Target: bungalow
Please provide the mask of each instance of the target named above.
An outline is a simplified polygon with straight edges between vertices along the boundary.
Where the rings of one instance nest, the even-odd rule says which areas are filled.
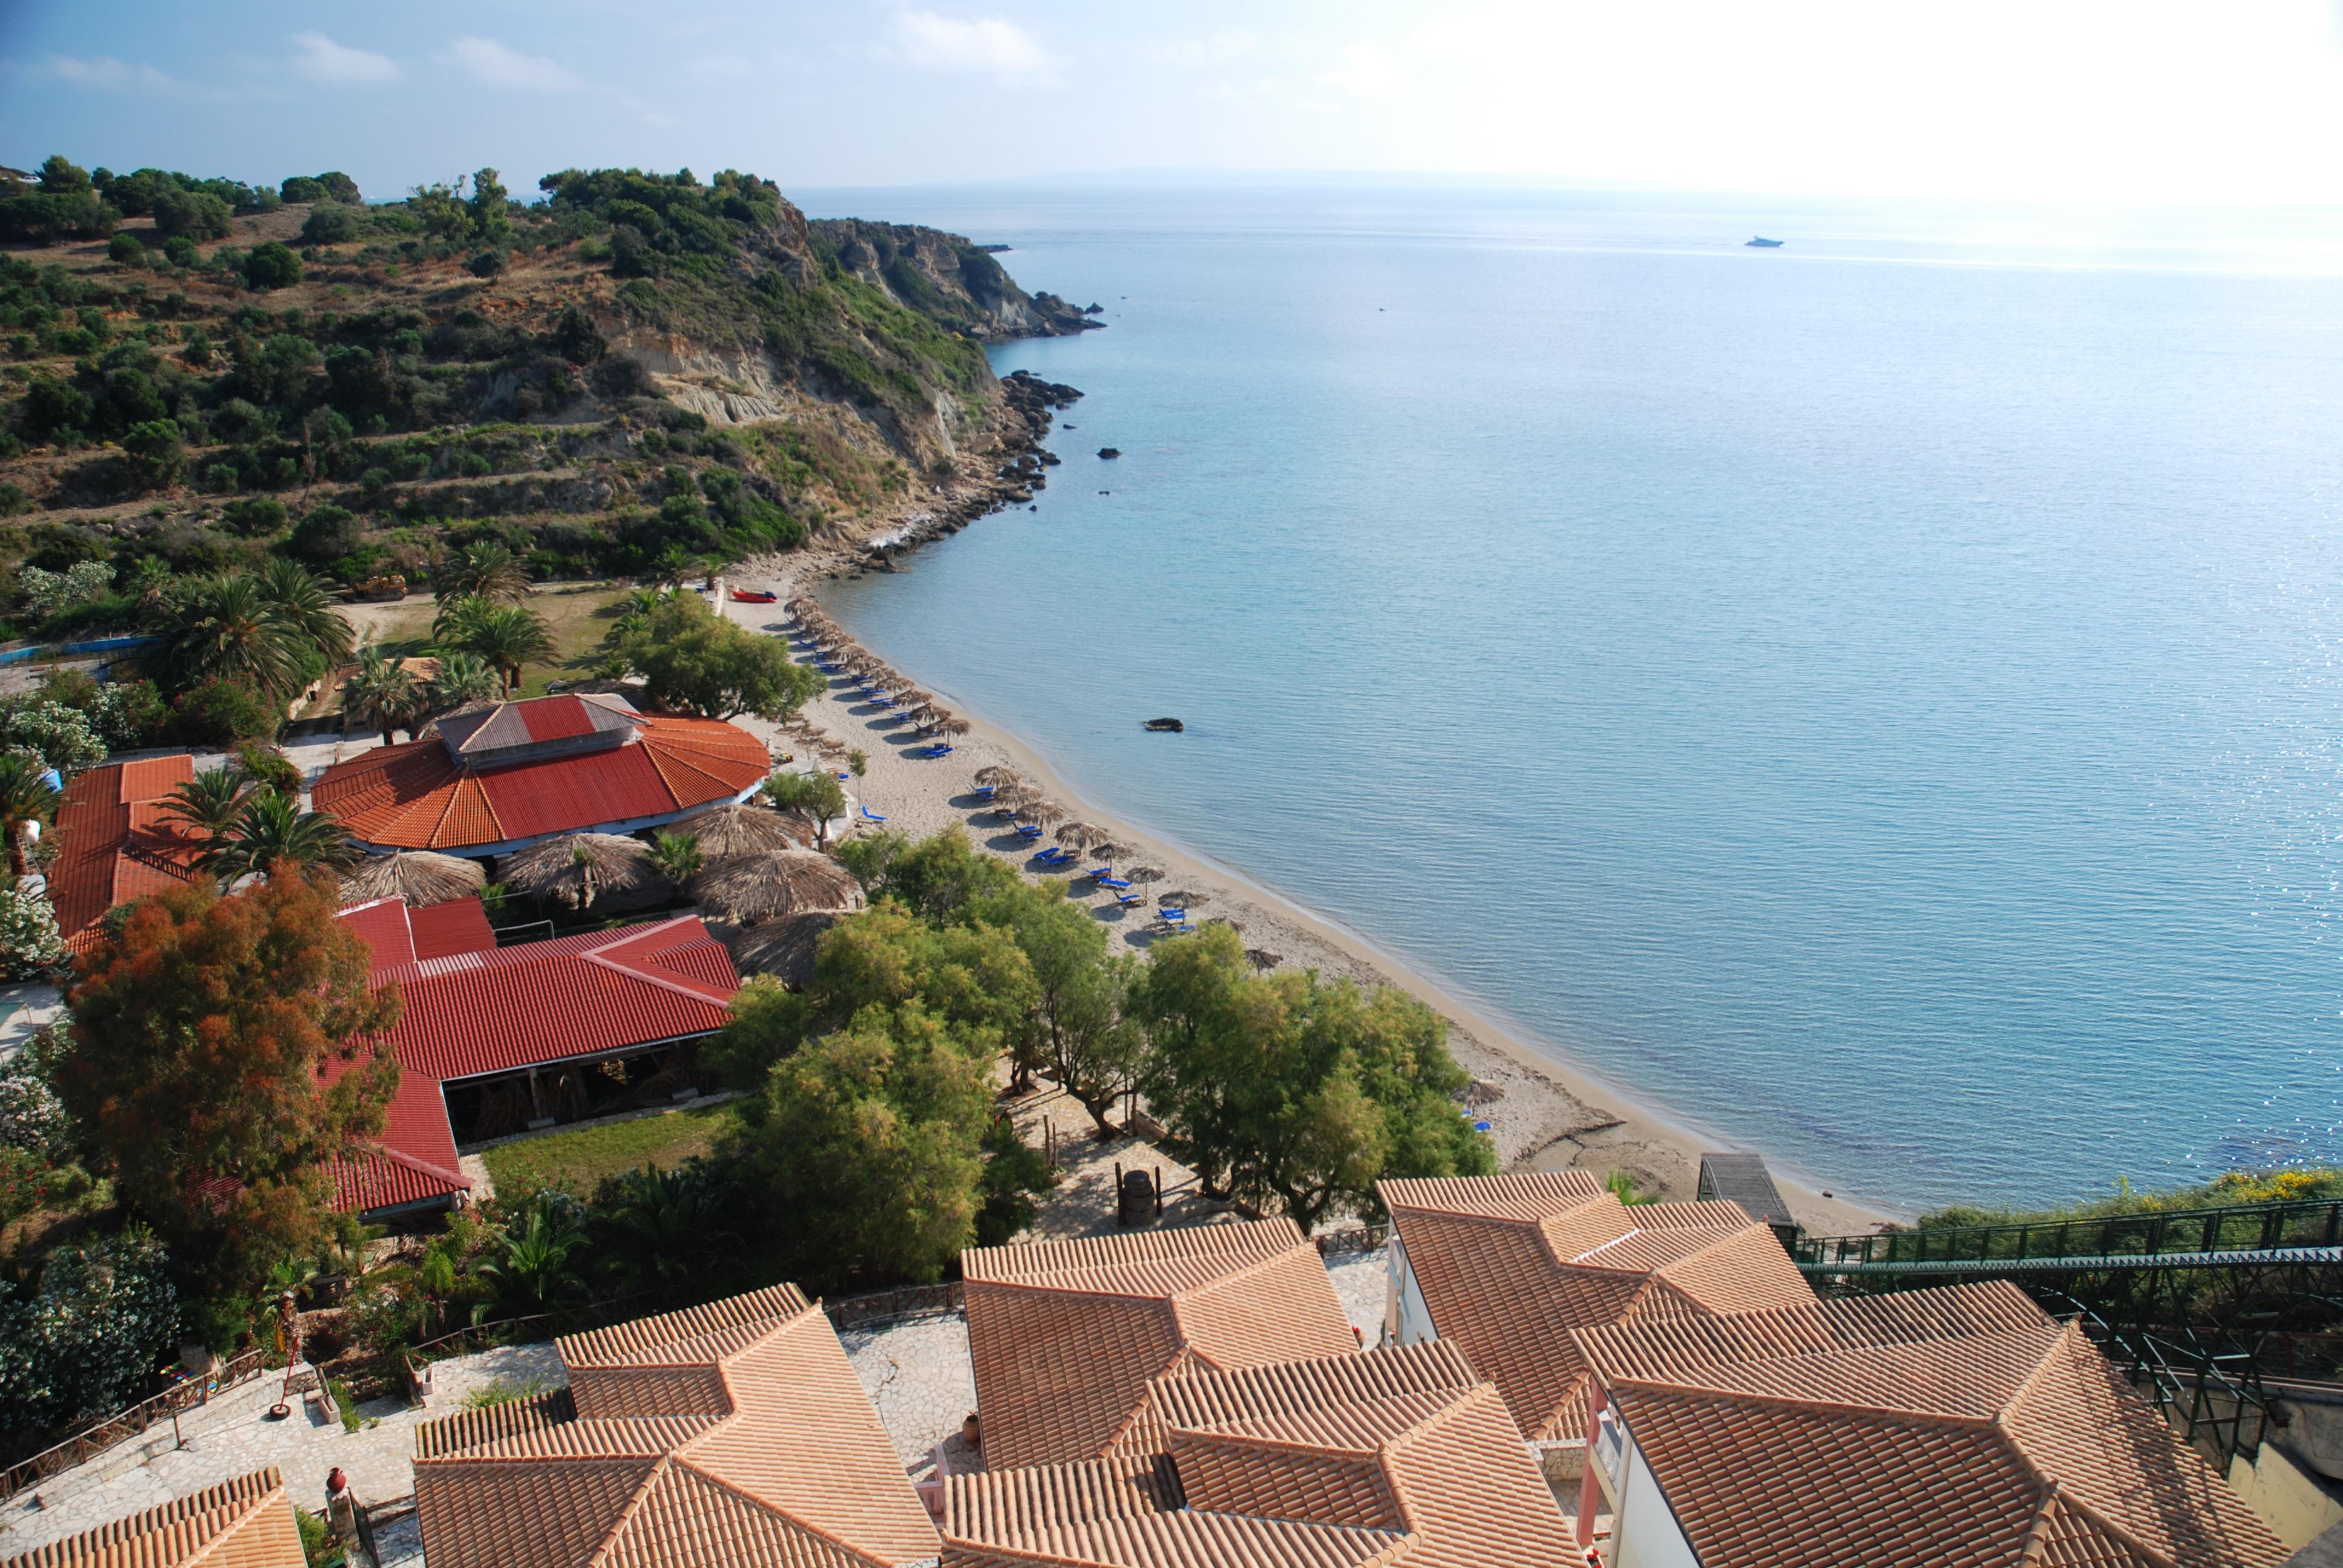
[[[99,940],[98,920],[113,907],[196,880],[195,860],[204,840],[164,809],[169,796],[196,777],[192,756],[183,753],[111,763],[76,774],[65,789],[56,814],[56,853],[45,879],[58,927],[69,949],[79,954]]]
[[[416,910],[396,898],[351,907],[341,917],[373,950],[372,984],[397,984],[403,1006],[389,1039],[402,1075],[382,1136],[357,1158],[336,1161],[337,1206],[377,1218],[461,1200],[470,1184],[458,1170],[457,1143],[587,1115],[665,1088],[696,1088],[693,1044],[726,1026],[739,982],[727,951],[693,915],[499,949],[477,897]]]
[[[1624,1322],[1574,1335],[1589,1380],[1584,1415],[1590,1452],[1578,1516],[1580,1545],[1593,1545],[1598,1492],[1615,1519],[1603,1563],[1622,1568],[1810,1568],[1854,1563],[2119,1568],[2265,1568],[2287,1558],[2282,1543],[2071,1322],[2056,1322],[2009,1282],[1992,1282],[1707,1317]]]
[[[1515,1421],[1529,1440],[1574,1451],[1554,1462],[1574,1462],[1583,1423],[1584,1369],[1571,1338],[1572,1331],[1648,1317],[1681,1317],[1812,1302],[1812,1292],[1772,1231],[1731,1201],[1624,1204],[1583,1171],[1472,1178],[1385,1180],[1376,1189],[1393,1215],[1385,1341],[1395,1345],[1452,1339],[1503,1394]]]
[[[326,769],[310,790],[315,808],[337,819],[357,842],[372,850],[429,849],[472,858],[502,855],[568,832],[626,833],[667,825],[716,806],[746,800],[763,785],[772,768],[769,753],[759,739],[729,722],[641,714],[620,696],[595,692],[509,701],[442,717],[422,739],[373,749]]]
[[[306,1568],[307,1562],[296,1515],[277,1469],[272,1466],[236,1477],[7,1559],[4,1568]]]

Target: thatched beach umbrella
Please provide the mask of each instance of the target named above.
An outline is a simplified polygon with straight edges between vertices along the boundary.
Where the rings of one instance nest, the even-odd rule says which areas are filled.
[[[1278,967],[1283,960],[1282,956],[1275,952],[1259,949],[1247,949],[1244,955],[1256,970],[1267,970]]]
[[[1196,907],[1210,901],[1210,894],[1182,890],[1171,890],[1158,896],[1159,906],[1183,908]]]
[[[1022,776],[1017,769],[1002,764],[992,764],[977,770],[974,776],[974,783],[980,787],[999,787],[1021,779]]]
[[[401,851],[368,858],[342,879],[341,898],[345,905],[390,898],[402,898],[410,907],[420,908],[479,894],[486,883],[485,868],[479,861],[426,851]]]
[[[673,887],[650,861],[649,847],[638,839],[621,835],[577,833],[550,839],[506,858],[500,879],[518,891],[578,910],[595,906],[618,910],[648,907],[669,897]]]
[[[793,990],[801,990],[813,979],[820,936],[841,918],[838,911],[818,910],[778,917],[751,927],[719,927],[717,933],[730,953],[737,972],[742,976],[769,975]]]
[[[811,835],[795,819],[773,809],[757,806],[732,805],[711,810],[678,825],[677,830],[693,838],[709,861],[743,854],[773,852],[811,847]]]
[[[842,911],[860,904],[860,886],[844,866],[824,854],[809,850],[790,850],[779,853],[748,854],[712,862],[689,880],[688,890],[694,900],[719,918],[749,927],[779,916],[816,911]]]
[[[1123,878],[1136,885],[1144,885],[1161,880],[1166,873],[1162,869],[1149,864],[1125,869]]]
[[[945,718],[932,726],[934,733],[948,735],[964,735],[970,732],[971,726],[970,721],[958,718]]]
[[[1063,820],[1068,814],[1063,809],[1045,799],[1035,799],[1025,805],[1019,813],[1024,819],[1044,828]]]
[[[1079,849],[1089,849],[1107,841],[1110,836],[1106,829],[1086,822],[1071,821],[1059,828],[1053,836],[1057,842]]]

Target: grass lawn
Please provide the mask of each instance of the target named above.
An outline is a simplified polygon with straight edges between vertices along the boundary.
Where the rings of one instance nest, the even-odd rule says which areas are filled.
[[[632,1121],[568,1131],[556,1131],[487,1150],[482,1156],[500,1199],[509,1201],[538,1189],[557,1187],[588,1197],[603,1179],[654,1163],[667,1169],[712,1151],[717,1141],[737,1123],[737,1100],[711,1105],[699,1105]]]
[[[543,585],[532,595],[528,606],[546,620],[556,648],[552,659],[523,666],[521,695],[542,695],[548,680],[577,680],[585,675],[612,618],[608,609],[628,590],[607,584]],[[416,655],[430,651],[430,626],[438,606],[429,597],[419,594],[392,606],[353,606],[350,618],[360,628],[360,641],[372,640],[393,654]]]

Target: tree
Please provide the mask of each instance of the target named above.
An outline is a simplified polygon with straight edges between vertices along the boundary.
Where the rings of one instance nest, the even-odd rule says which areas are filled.
[[[1012,868],[977,848],[965,830],[956,825],[916,843],[891,829],[842,843],[834,853],[859,878],[870,900],[890,899],[934,922],[956,921],[979,902],[1012,890],[1022,881]]]
[[[197,864],[228,886],[250,874],[264,874],[272,881],[315,869],[343,870],[357,863],[359,852],[337,820],[324,813],[301,810],[297,800],[270,789],[260,787],[246,796],[230,827],[198,851]]]
[[[584,1283],[577,1257],[590,1240],[574,1201],[557,1191],[541,1190],[507,1229],[502,1254],[481,1266],[479,1271],[494,1282],[504,1306],[517,1315],[534,1315],[558,1310],[584,1294]]]
[[[472,701],[495,699],[502,691],[502,680],[498,669],[476,655],[458,650],[439,655],[439,670],[430,680],[427,693],[428,711],[435,714],[448,711]]]
[[[177,1343],[181,1315],[178,1295],[170,1280],[170,1260],[152,1232],[135,1227],[119,1235],[56,1250],[42,1264],[37,1290],[27,1293],[0,1282],[0,1427],[13,1427],[18,1439],[33,1437],[68,1421],[110,1413],[137,1396],[154,1364]]]
[[[146,246],[133,235],[116,234],[108,241],[107,258],[116,265],[129,269],[139,269],[146,266],[147,256]]]
[[[299,237],[305,247],[345,243],[361,237],[365,230],[363,216],[351,206],[337,204],[317,206],[305,219]]]
[[[653,839],[649,857],[652,864],[667,880],[680,886],[701,869],[705,862],[705,852],[693,836],[660,831]]]
[[[777,809],[796,815],[814,829],[818,843],[826,845],[828,823],[844,812],[845,794],[838,780],[826,772],[777,772],[769,779],[764,788],[767,798]]]
[[[359,651],[357,669],[346,678],[342,689],[343,714],[367,728],[377,729],[385,745],[394,744],[397,729],[414,727],[426,700],[418,681],[399,659],[386,656],[380,649],[370,645]]]
[[[530,578],[526,565],[505,546],[490,541],[480,541],[448,558],[434,574],[435,593],[443,606],[471,597],[498,603],[524,604],[531,593]]]
[[[177,479],[186,457],[180,427],[175,420],[161,418],[134,424],[123,434],[120,443],[137,489],[151,490],[166,487]]]
[[[1124,1090],[1137,1060],[1136,1031],[1126,1034],[1121,1018],[1121,995],[1128,983],[1124,971],[1105,972],[1107,934],[1087,909],[1064,899],[1065,883],[1049,879],[1037,886],[1021,881],[973,906],[976,920],[1009,931],[1028,960],[1033,981],[1031,1006],[1004,1040],[1011,1056],[1012,1093],[1027,1091],[1037,1068],[1053,1066],[1071,1092],[1077,1087],[1070,1072],[1083,1081],[1079,1094],[1102,1138],[1110,1131],[1103,1112]]]
[[[142,656],[153,678],[167,689],[185,690],[210,678],[239,682],[265,695],[281,695],[296,689],[310,639],[300,626],[288,619],[258,581],[242,575],[197,578],[166,603],[155,627],[159,641]]]
[[[980,1152],[992,1103],[981,1058],[962,1048],[941,1021],[911,1003],[890,1013],[875,1010],[775,1065],[723,1158],[739,1172],[763,1212],[785,1216],[794,1276],[820,1288],[936,1280],[974,1237],[986,1169]]]
[[[61,154],[53,154],[45,159],[37,172],[38,188],[42,194],[52,196],[82,194],[93,190],[92,179],[87,171],[73,164]]]
[[[555,650],[551,632],[543,618],[523,605],[497,603],[475,594],[446,604],[434,620],[434,637],[442,648],[475,654],[500,672],[508,697],[519,686],[522,668],[527,662],[549,658]]]
[[[323,582],[296,561],[275,557],[263,567],[257,579],[263,595],[284,623],[297,631],[329,665],[337,665],[350,658],[355,640],[351,626],[335,606]]]
[[[802,704],[826,689],[820,673],[791,660],[782,641],[753,633],[716,613],[694,595],[675,594],[663,598],[644,616],[644,622],[618,648],[629,667],[645,678],[647,697],[659,708],[715,719],[729,719],[751,712],[776,723],[785,720]]]
[[[279,242],[268,241],[255,246],[246,256],[243,271],[246,285],[256,291],[270,291],[297,285],[302,280],[302,269],[298,256],[293,250]]]
[[[472,176],[472,193],[468,202],[472,232],[480,239],[493,241],[500,238],[509,231],[507,187],[501,183],[499,170],[484,166]]]
[[[165,732],[177,743],[192,746],[230,747],[244,740],[273,737],[282,721],[285,710],[241,681],[214,678],[200,681],[173,699]]]
[[[215,839],[225,835],[239,817],[252,787],[251,781],[235,769],[222,767],[197,773],[191,780],[177,787],[165,801],[161,811],[206,839]]]
[[[153,197],[153,215],[156,230],[168,240],[184,238],[191,242],[223,239],[234,232],[232,212],[227,203],[211,193],[186,190],[174,185],[158,188]]]
[[[1384,1175],[1433,1176],[1486,1173],[1494,1169],[1493,1147],[1473,1130],[1453,1099],[1469,1081],[1445,1047],[1445,1023],[1420,1001],[1390,987],[1366,991],[1347,980],[1324,983],[1314,971],[1252,975],[1234,930],[1215,926],[1160,945],[1130,992],[1129,1012],[1148,1031],[1150,1050],[1141,1087],[1207,1188],[1255,1203],[1275,1203],[1307,1231],[1338,1209],[1374,1212],[1373,1181]]]
[[[56,1090],[111,1165],[116,1192],[134,1212],[148,1220],[209,1293],[243,1299],[283,1256],[316,1252],[328,1231],[327,1164],[354,1139],[377,1133],[398,1078],[386,1033],[399,1013],[396,989],[369,990],[370,950],[337,919],[335,879],[280,875],[228,898],[200,883],[170,890],[137,903],[116,939],[81,960],[69,1044],[55,1069]]]
[[[553,329],[552,345],[555,353],[573,364],[582,366],[598,362],[608,351],[608,343],[589,314],[576,305],[565,307]]]
[[[48,781],[46,766],[35,758],[14,752],[0,755],[0,837],[5,837],[10,875],[21,878],[27,870],[24,836],[27,824],[52,819],[60,797],[56,789]]]

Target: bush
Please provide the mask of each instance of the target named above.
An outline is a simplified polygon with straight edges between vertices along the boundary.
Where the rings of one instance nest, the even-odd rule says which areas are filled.
[[[352,207],[337,204],[317,207],[307,216],[300,233],[301,243],[306,246],[318,246],[346,243],[357,239],[365,230],[361,215]]]
[[[0,972],[11,980],[25,981],[46,979],[67,961],[68,955],[49,900],[44,896],[12,888],[0,890]],[[0,1100],[0,1118],[10,1113],[8,1103]]]
[[[0,1284],[0,1405],[24,1428],[36,1432],[73,1419],[111,1412],[138,1395],[153,1365],[175,1345],[183,1321],[165,1249],[149,1232],[135,1231],[84,1247],[62,1248],[49,1257],[28,1300],[19,1288]]]
[[[32,504],[30,497],[22,487],[13,482],[0,482],[0,517],[13,517],[31,509]]]
[[[153,197],[153,216],[157,232],[168,238],[184,237],[193,240],[226,239],[233,231],[232,209],[226,201],[211,193],[187,190],[173,185],[157,187]]]
[[[145,246],[132,235],[116,233],[109,242],[107,251],[109,260],[124,267],[141,268],[146,264],[146,251]]]
[[[0,241],[47,246],[62,239],[97,239],[111,236],[119,218],[115,209],[91,193],[85,191],[68,195],[34,195],[0,199]]]
[[[186,454],[179,426],[168,418],[141,422],[131,427],[123,436],[120,443],[126,456],[135,482],[142,489],[158,488],[175,482],[183,467]]]
[[[102,763],[108,750],[86,714],[72,707],[35,697],[14,699],[0,712],[0,749],[34,756],[65,777]]]
[[[282,503],[269,497],[249,497],[230,502],[223,510],[223,521],[231,532],[247,538],[270,536],[285,528],[287,514]]]
[[[354,514],[346,508],[328,503],[316,505],[296,523],[287,547],[293,555],[316,565],[332,561],[357,550],[364,530]]]
[[[191,267],[198,264],[201,258],[199,248],[193,239],[182,235],[169,237],[163,247],[165,257],[176,267]]]
[[[273,739],[283,715],[247,686],[232,681],[212,678],[187,690],[173,702],[167,734],[177,744],[226,749],[246,740]]]
[[[243,274],[247,286],[256,291],[264,292],[294,286],[301,282],[302,271],[299,259],[292,250],[280,243],[270,241],[255,246],[244,260]]]
[[[467,269],[475,276],[485,279],[501,276],[508,268],[508,264],[507,255],[501,250],[490,249],[475,254],[467,263]]]
[[[29,564],[19,570],[17,585],[27,617],[41,619],[95,599],[112,591],[115,569],[104,560],[85,560],[74,564],[62,573]]]
[[[299,769],[283,752],[272,745],[255,739],[243,742],[236,749],[236,766],[245,775],[289,799],[297,798],[303,787],[303,779]]]

